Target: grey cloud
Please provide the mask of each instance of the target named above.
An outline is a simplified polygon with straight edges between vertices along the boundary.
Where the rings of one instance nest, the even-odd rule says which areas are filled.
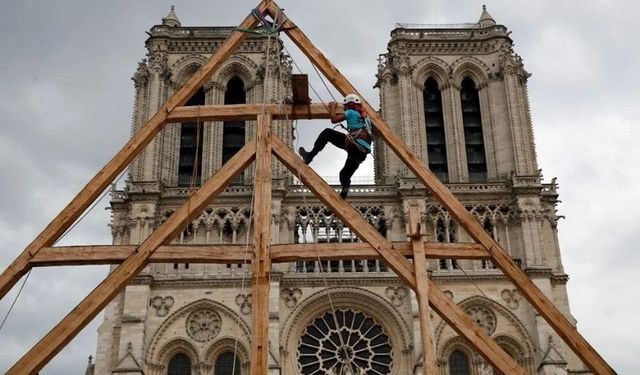
[[[638,170],[638,87],[640,78],[636,67],[640,52],[635,39],[640,27],[640,6],[633,1],[498,1],[487,4],[497,22],[509,27],[527,69],[534,73],[529,85],[540,164],[548,178],[558,175],[561,189],[560,213],[568,217],[560,223],[560,238],[566,270],[571,276],[569,288],[572,309],[582,332],[621,374],[635,372],[635,356],[640,349],[635,333],[640,329],[634,314],[639,307],[633,269],[638,259],[633,233],[638,217],[629,213],[640,205],[636,193],[640,185]],[[121,147],[130,133],[133,87],[130,79],[138,61],[144,57],[144,31],[160,21],[171,4],[165,1],[125,1],[93,2],[62,0],[43,6],[41,1],[4,0],[0,6],[0,111],[3,121],[0,133],[0,239],[0,268],[4,268],[112,155]],[[385,52],[389,34],[395,23],[451,23],[474,22],[480,17],[481,1],[304,1],[282,0],[279,5],[374,104],[378,94],[373,88],[377,54]],[[5,370],[84,296],[107,273],[105,268],[35,270],[6,327],[0,333],[0,371]],[[258,1],[176,1],[177,13],[184,25],[237,24]],[[83,373],[87,355],[94,353],[98,318],[46,367],[44,374]],[[108,215],[102,203],[62,243],[109,243]],[[309,146],[327,122],[301,122],[299,145]],[[321,155],[312,165],[323,175],[336,175],[343,162]],[[330,98],[302,55],[294,55],[326,101]],[[5,313],[18,287],[0,302],[0,313]],[[358,173],[367,175],[372,167],[367,163]]]

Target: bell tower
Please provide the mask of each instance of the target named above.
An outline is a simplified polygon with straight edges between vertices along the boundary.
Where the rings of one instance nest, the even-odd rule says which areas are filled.
[[[528,72],[514,50],[510,32],[484,9],[475,23],[448,25],[397,25],[378,64],[376,85],[380,91],[380,111],[386,122],[449,189],[479,224],[475,237],[491,237],[565,316],[571,317],[557,236],[557,183],[543,181],[537,164],[527,92]],[[382,259],[361,257],[357,259],[286,258],[286,262],[274,263],[266,282],[269,286],[268,315],[268,371],[269,375],[422,374],[427,371],[423,362],[419,302],[415,294]],[[253,297],[244,265],[184,263],[151,263],[107,306],[99,337],[93,375],[128,374],[222,374],[245,375],[250,374]],[[125,189],[111,191],[113,245],[140,245],[256,133],[254,121],[205,122],[197,120],[167,125],[133,163]],[[529,374],[586,373],[583,364],[489,258],[458,259],[440,258],[442,251],[428,258],[429,273],[448,304],[449,298]],[[380,139],[374,146],[376,185],[352,185],[347,202],[357,220],[365,219],[385,242],[406,246],[409,222],[421,229],[413,235],[438,248],[455,249],[438,243],[470,243],[475,241]],[[147,54],[133,76],[135,95],[132,131],[136,133],[166,100],[200,68],[235,28],[216,26],[199,27],[183,26],[172,7],[170,13],[148,31]],[[187,106],[222,104],[282,103],[291,92],[291,57],[284,55],[279,38],[251,34],[203,87],[188,100]],[[323,246],[352,251],[369,249],[357,233],[307,187],[294,183],[278,161],[273,163],[269,230],[271,248],[292,245],[298,251]],[[252,236],[254,180],[251,166],[198,215],[186,218],[187,224],[171,244],[248,249]],[[495,370],[437,314],[432,314],[433,344],[439,375],[492,374]],[[272,132],[291,147],[291,122],[275,120]]]

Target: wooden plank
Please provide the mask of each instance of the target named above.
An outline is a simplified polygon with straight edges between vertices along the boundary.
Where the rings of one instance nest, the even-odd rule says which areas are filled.
[[[291,83],[293,98],[293,105],[307,105],[311,103],[309,95],[309,89],[308,76],[305,74],[291,74]]]
[[[334,189],[333,189],[278,138],[274,136],[272,140],[273,151],[277,158],[288,168],[322,201],[351,229],[364,241],[378,251],[385,261],[396,273],[403,280],[416,291],[416,279],[409,261],[398,252],[392,250],[391,244],[378,232],[351,206],[347,202],[340,198]],[[475,325],[467,315],[456,304],[446,304],[440,299],[429,300],[434,309],[443,319],[447,320],[453,329],[472,343],[483,357],[496,368],[506,374],[517,374],[526,375],[525,371],[501,348],[479,328]],[[433,290],[431,281],[428,289]]]
[[[145,267],[151,254],[160,246],[176,237],[194,215],[198,214],[220,193],[230,184],[232,180],[246,168],[255,159],[255,144],[250,142],[216,172],[214,176],[209,180],[179,208],[157,229],[119,266],[111,273],[59,323],[9,370],[8,374],[36,374],[57,353],[89,322]]]
[[[244,120],[255,120],[259,114],[265,113],[272,115],[272,119],[286,119],[290,120],[307,119],[330,119],[330,115],[327,107],[322,104],[298,105],[288,105],[268,104],[264,106],[261,104],[237,104],[235,105],[212,105],[194,106],[176,107],[167,117],[167,122],[179,122],[194,121],[198,119],[201,121],[221,121]],[[337,113],[342,113],[342,109],[337,109]]]
[[[254,183],[254,200],[253,219],[254,223],[253,236],[254,250],[252,264],[252,324],[253,334],[252,343],[251,374],[268,374],[269,337],[268,333],[269,323],[269,297],[271,266],[269,255],[271,240],[271,205],[272,177],[271,170],[272,166],[271,145],[271,115],[258,115],[256,149],[256,165]]]
[[[448,210],[451,215],[466,231],[474,240],[481,244],[491,253],[494,264],[500,268],[526,298],[592,371],[599,374],[615,374],[615,372],[606,362],[591,346],[571,323],[514,262],[503,248],[486,233],[476,220],[444,185],[435,176],[427,167],[423,161],[418,158],[355,88],[339,71],[310,41],[294,23],[289,20],[285,24],[285,32],[311,61],[343,95],[350,93],[358,94],[362,100],[363,108],[370,117],[377,131],[377,135],[385,140],[387,144],[417,177]],[[275,4],[271,4],[269,8],[270,14],[276,11]]]
[[[420,213],[417,205],[412,205],[409,209],[409,232],[410,240],[414,256],[413,260],[415,268],[416,280],[416,295],[418,302],[418,307],[420,320],[422,349],[423,355],[423,363],[424,373],[428,375],[437,375],[437,370],[436,364],[437,360],[435,354],[433,340],[433,330],[432,330],[428,299],[429,293],[428,283],[429,277],[427,270],[428,266],[426,262],[423,242],[421,238]]]
[[[190,78],[186,84],[169,98],[169,99],[158,111],[88,183],[50,223],[23,251],[0,276],[0,299],[4,297],[17,281],[28,271],[29,259],[43,247],[51,247],[59,238],[134,159],[163,127],[168,113],[178,106],[184,105],[187,101],[206,81],[235,50],[245,38],[247,34],[235,30],[228,38],[214,53],[206,64]],[[250,15],[241,23],[240,28],[254,28],[258,22],[254,16]],[[268,3],[264,0],[258,6],[260,10],[265,10]]]
[[[138,247],[134,245],[84,245],[82,246],[64,246],[43,248],[30,261],[31,267],[66,266],[118,264],[122,262]],[[271,244],[270,257],[272,262],[277,263],[315,260],[319,256],[321,260],[369,260],[382,259],[379,253],[367,243],[321,243],[317,244]],[[221,264],[244,264],[245,245],[162,245],[149,257],[149,263],[198,263]],[[424,243],[425,255],[426,259],[488,259],[489,255],[481,245],[465,243]],[[400,253],[407,258],[413,258],[413,253],[410,242],[392,242],[392,250]],[[249,244],[248,252],[253,255],[253,244]],[[251,255],[247,261],[251,263]]]
[[[121,263],[136,250],[137,246],[133,245],[116,246],[112,245],[96,245],[92,246],[80,246],[50,247],[44,248],[29,261],[33,267],[93,265],[117,264]],[[221,264],[243,264],[246,245],[162,245],[149,257],[149,263],[198,263]],[[248,253],[253,253],[253,245],[249,244]],[[250,256],[246,261],[250,262]]]

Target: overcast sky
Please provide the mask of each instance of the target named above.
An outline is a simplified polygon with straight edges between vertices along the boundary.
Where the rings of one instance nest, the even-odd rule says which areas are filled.
[[[637,374],[637,356],[640,351],[636,265],[640,262],[637,241],[640,201],[639,93],[640,77],[638,72],[640,23],[640,5],[633,1],[491,1],[485,1],[495,20],[511,29],[516,51],[523,57],[527,71],[534,73],[528,84],[539,161],[547,182],[557,176],[561,194],[559,234],[564,265],[570,277],[568,288],[572,312],[578,321],[578,329],[620,374]],[[134,89],[130,78],[144,55],[145,31],[165,16],[173,3],[183,25],[237,25],[258,1],[79,1],[0,0],[0,178],[0,269],[4,269],[129,138]],[[373,104],[378,104],[378,92],[372,89],[378,53],[383,53],[395,23],[461,23],[478,21],[483,2],[470,0],[326,1],[280,0],[280,6]],[[65,269],[35,269],[0,335],[0,371],[4,372],[78,303],[106,275],[106,267],[72,267]],[[42,374],[83,374],[88,356],[95,354],[99,317],[47,366]],[[105,199],[60,244],[111,243]],[[18,290],[19,284],[0,302],[0,319],[4,316]],[[337,175],[336,167],[319,160],[315,166],[322,175]],[[302,142],[318,134],[324,123],[307,127]],[[305,69],[317,89],[323,88],[310,69]],[[371,175],[367,165],[357,173]],[[300,54],[293,55],[301,63]]]

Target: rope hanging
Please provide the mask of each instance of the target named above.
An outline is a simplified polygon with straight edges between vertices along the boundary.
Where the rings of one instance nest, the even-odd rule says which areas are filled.
[[[260,25],[253,29],[236,28],[236,30],[248,33],[264,36],[269,36],[275,34],[277,34],[282,31],[293,29],[294,27],[285,28],[284,25],[288,19],[284,13],[282,9],[278,8],[275,17],[272,22],[266,18],[265,14],[258,9],[260,8],[254,8],[250,14],[257,18],[260,22]]]

